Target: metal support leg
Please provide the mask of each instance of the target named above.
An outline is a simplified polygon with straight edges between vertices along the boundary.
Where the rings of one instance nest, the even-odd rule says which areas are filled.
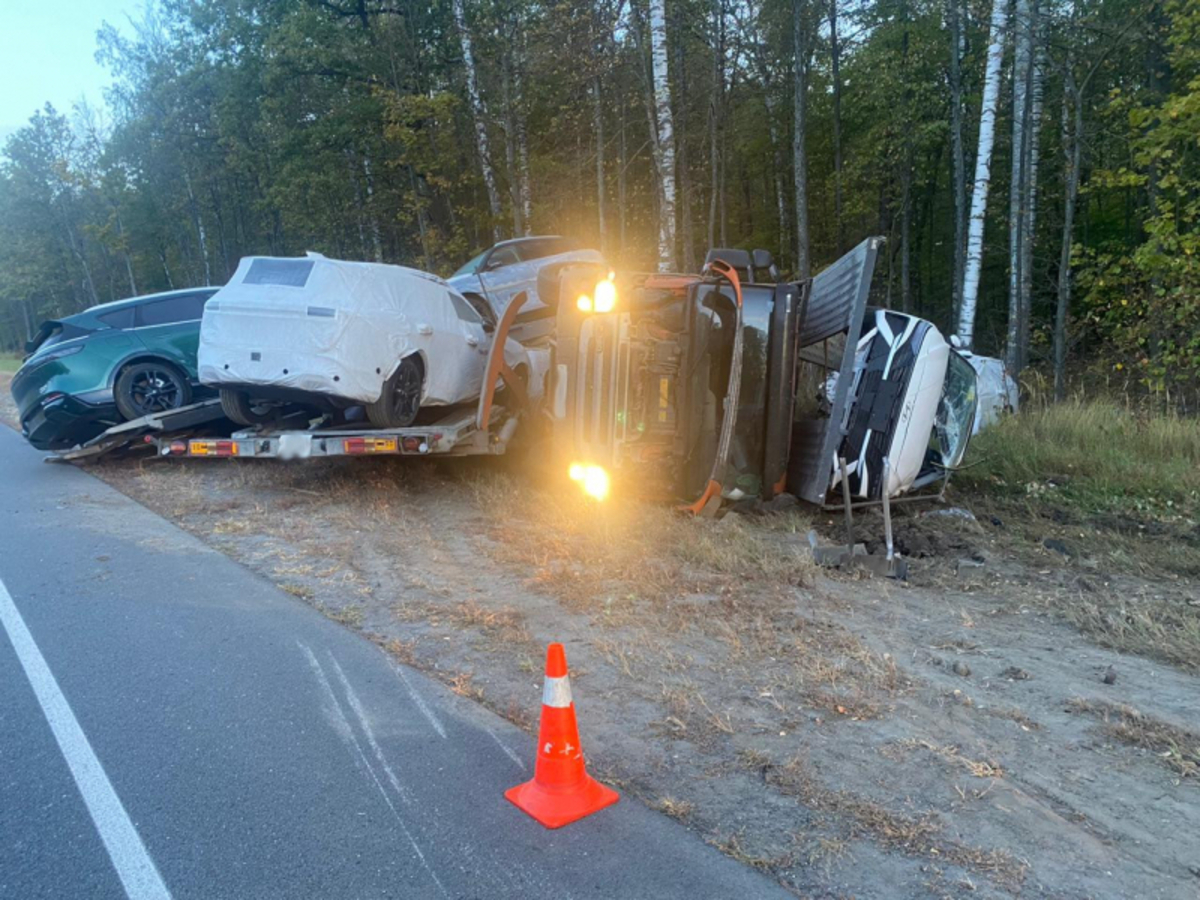
[[[841,476],[841,482],[844,504],[845,523],[847,536],[847,550],[850,557],[854,556],[854,538],[852,504],[846,461],[844,457],[839,457],[839,461]]]
[[[886,556],[889,566],[894,562],[894,549],[892,523],[890,508],[890,493],[889,489],[890,477],[890,459],[886,456],[883,461],[883,480],[881,494],[885,530]]]

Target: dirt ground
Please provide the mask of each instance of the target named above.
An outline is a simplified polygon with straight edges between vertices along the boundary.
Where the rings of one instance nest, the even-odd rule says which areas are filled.
[[[1200,615],[1200,592],[1192,579],[1113,568],[1102,531],[1048,522],[1043,543],[989,511],[970,518],[905,510],[896,533],[912,560],[909,583],[815,569],[806,548],[809,527],[838,538],[838,520],[800,508],[710,522],[680,519],[661,507],[629,502],[590,506],[574,496],[535,488],[537,465],[494,465],[498,460],[434,462],[378,459],[308,462],[155,460],[142,457],[102,462],[90,471],[305,601],[535,733],[545,643],[566,643],[584,743],[592,772],[682,821],[727,854],[773,875],[800,897],[933,897],[1194,898],[1200,895],[1200,665],[1192,640]],[[951,489],[949,507],[973,505]]]

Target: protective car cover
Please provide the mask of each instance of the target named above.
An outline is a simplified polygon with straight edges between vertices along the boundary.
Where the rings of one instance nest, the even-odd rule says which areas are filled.
[[[1005,414],[1016,412],[1019,404],[1019,392],[1016,382],[1007,371],[1003,360],[996,358],[977,355],[967,351],[960,351],[961,355],[968,361],[977,374],[977,387],[978,401],[972,434],[976,434],[993,425]]]
[[[232,279],[206,305],[201,328],[198,359],[200,381],[213,386],[271,386],[365,402],[378,400],[383,384],[405,356],[419,352],[426,368],[422,405],[453,404],[479,396],[489,340],[471,306],[441,278],[416,270],[393,265],[338,261],[311,252],[304,258],[249,257],[242,259]],[[521,361],[520,347],[509,341],[505,351],[511,365]]]

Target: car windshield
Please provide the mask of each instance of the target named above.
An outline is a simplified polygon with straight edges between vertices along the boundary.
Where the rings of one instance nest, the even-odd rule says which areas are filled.
[[[464,275],[475,274],[485,258],[489,251],[485,250],[473,258],[468,262],[453,273],[452,278]]]
[[[971,435],[977,403],[976,374],[974,369],[959,353],[951,351],[946,376],[935,420],[935,430],[944,468],[953,468],[961,462]]]
[[[525,241],[516,246],[517,251],[522,261],[529,261],[539,259],[558,254],[568,252],[574,248],[571,242],[562,238],[546,238]]]

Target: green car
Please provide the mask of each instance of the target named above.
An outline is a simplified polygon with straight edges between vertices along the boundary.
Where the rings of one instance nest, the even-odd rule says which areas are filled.
[[[94,437],[117,423],[189,404],[198,388],[197,351],[203,306],[218,288],[210,287],[149,295],[98,305],[78,314],[44,322],[26,348],[29,355],[12,380],[11,391],[18,409],[23,433],[33,446],[42,450],[68,449]]]

